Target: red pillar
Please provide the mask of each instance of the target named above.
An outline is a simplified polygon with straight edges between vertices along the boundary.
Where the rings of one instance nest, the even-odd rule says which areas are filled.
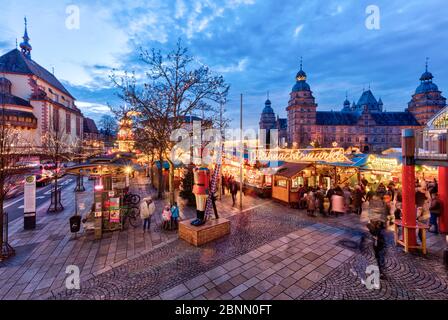
[[[440,224],[439,225],[439,231],[443,233],[448,233],[448,167],[438,167],[438,179],[439,177],[438,186],[438,190],[439,198],[442,203],[442,211],[441,215],[439,219]]]
[[[402,154],[403,158],[402,179],[402,221],[405,226],[416,226],[416,215],[415,192],[415,139],[414,130],[410,129],[404,129],[402,133]],[[408,241],[410,246],[416,246],[416,232],[409,232]],[[404,231],[403,236],[404,238]]]

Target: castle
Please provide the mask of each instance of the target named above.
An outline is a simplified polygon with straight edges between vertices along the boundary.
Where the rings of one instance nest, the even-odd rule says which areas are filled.
[[[385,112],[382,100],[377,100],[370,89],[364,90],[357,103],[350,103],[346,98],[340,111],[317,111],[317,105],[301,63],[300,69],[296,76],[296,82],[292,89],[287,109],[287,119],[276,118],[270,99],[266,101],[260,120],[260,129],[279,129],[279,139],[286,140],[289,146],[297,148],[306,148],[312,144],[316,146],[327,147],[337,146],[346,148],[351,147],[356,147],[363,152],[380,152],[386,149],[401,146],[401,129],[406,128],[422,128],[438,112],[446,106],[446,99],[442,95],[437,86],[433,81],[433,76],[428,70],[428,64],[420,79],[420,83],[408,104],[408,108],[401,112]]]

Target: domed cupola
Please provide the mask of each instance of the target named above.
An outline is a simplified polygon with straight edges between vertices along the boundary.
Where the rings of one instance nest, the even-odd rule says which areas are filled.
[[[428,57],[426,60],[425,71],[420,78],[420,85],[416,88],[415,93],[412,97],[411,101],[408,104],[408,111],[412,113],[416,119],[421,125],[425,125],[434,115],[446,106],[446,98],[442,96],[442,94],[438,87],[433,81],[434,77],[432,73],[428,71]]]
[[[12,85],[11,81],[10,81],[6,78],[2,77],[1,79],[0,77],[0,94],[11,94],[11,89]]]
[[[269,92],[267,95],[267,99],[265,103],[265,106],[262,112],[260,119],[259,125],[260,129],[269,129],[267,130],[274,129],[276,126],[276,118],[271,102],[269,98]]]
[[[348,99],[348,95],[346,92],[346,98],[343,104],[343,108],[342,111],[344,112],[348,112],[352,111],[351,109],[351,105],[349,100]]]
[[[269,114],[274,113],[274,110],[272,108],[272,104],[270,100],[268,98],[265,103],[265,106],[262,112],[264,114]]]
[[[307,84],[306,79],[307,81],[307,76],[305,72],[303,71],[302,66],[303,68],[302,60],[301,58],[300,69],[301,70],[297,73],[296,78],[296,83],[293,88],[292,90],[293,92],[304,91],[310,91],[310,86]]]
[[[425,71],[421,76],[419,80],[421,81],[420,85],[419,85],[414,93],[419,94],[431,92],[435,92],[439,90],[437,85],[431,81],[435,77],[433,77],[432,73],[428,71],[428,62],[427,60]]]

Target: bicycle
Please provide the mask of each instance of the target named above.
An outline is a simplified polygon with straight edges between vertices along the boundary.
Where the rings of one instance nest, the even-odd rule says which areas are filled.
[[[125,205],[136,206],[140,203],[141,199],[142,198],[138,195],[132,194],[126,194],[124,197],[123,202]]]
[[[126,220],[129,220],[129,224],[133,227],[136,228],[138,225],[138,221],[137,219],[140,215],[140,210],[139,208],[134,206],[130,207],[129,207],[125,206],[127,207],[122,207],[122,223],[123,227],[125,226],[126,222]]]

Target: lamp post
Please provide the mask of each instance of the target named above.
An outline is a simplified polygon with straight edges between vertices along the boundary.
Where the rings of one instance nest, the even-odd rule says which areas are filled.
[[[241,157],[240,162],[241,160],[240,173],[240,211],[242,211],[243,207],[243,202],[242,204],[243,198],[243,173],[244,157],[244,153],[243,132],[243,94],[241,94],[240,105],[240,153]]]

